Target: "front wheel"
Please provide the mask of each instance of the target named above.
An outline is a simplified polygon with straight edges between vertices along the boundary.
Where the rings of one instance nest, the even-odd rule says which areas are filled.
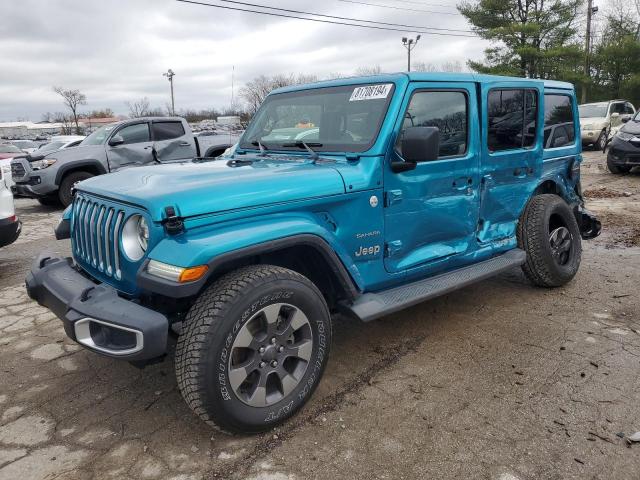
[[[618,174],[627,173],[631,170],[631,166],[621,165],[617,165],[612,162],[608,159],[607,160],[607,166],[609,170],[612,174]]]
[[[72,191],[76,184],[80,182],[89,178],[93,177],[94,175],[88,172],[82,171],[77,171],[67,174],[63,179],[60,184],[58,193],[59,199],[62,204],[65,208],[70,205],[73,199]]]
[[[258,265],[243,268],[225,275],[205,290],[189,311],[177,344],[175,365],[178,385],[185,401],[194,412],[207,422],[235,432],[255,432],[267,430],[283,422],[305,404],[318,384],[327,362],[331,338],[331,325],[328,307],[321,293],[306,277],[288,269],[267,265]]]
[[[581,239],[580,232],[576,219],[567,203],[559,196],[551,194],[544,194],[533,197],[526,207],[518,225],[517,237],[519,247],[526,252],[526,261],[522,267],[525,274],[535,285],[547,287],[557,287],[565,284],[571,280],[577,272],[581,261]]]
[[[594,146],[597,150],[603,151],[606,145],[607,141],[607,135],[606,130],[602,130]]]

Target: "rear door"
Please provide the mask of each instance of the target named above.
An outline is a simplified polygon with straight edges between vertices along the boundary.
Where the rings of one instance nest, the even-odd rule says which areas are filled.
[[[142,165],[153,161],[152,150],[152,144],[148,122],[142,120],[140,123],[128,124],[114,131],[111,137],[119,135],[123,138],[124,142],[120,145],[110,146],[107,141],[106,148],[110,172],[126,167]]]
[[[394,132],[395,145],[391,145],[391,149],[385,170],[385,269],[390,272],[400,272],[416,268],[437,269],[439,261],[466,253],[475,249],[475,232],[478,215],[478,172],[479,156],[477,148],[479,137],[476,88],[473,82],[412,82],[408,88]],[[390,163],[402,159],[398,141],[404,128],[412,126],[438,126],[440,134],[439,156],[436,160],[418,163],[415,169],[403,172],[393,172],[390,168]]]
[[[482,84],[482,116],[483,132],[482,139],[480,213],[478,233],[478,240],[481,245],[515,238],[517,222],[524,207],[536,187],[542,172],[542,109],[538,107],[542,101],[543,86],[541,82],[493,82]]]
[[[182,121],[177,120],[167,121],[163,120],[157,121],[153,120],[151,124],[152,134],[155,148],[159,160],[163,162],[192,158],[197,155],[196,151],[195,140],[190,131],[186,128]]]

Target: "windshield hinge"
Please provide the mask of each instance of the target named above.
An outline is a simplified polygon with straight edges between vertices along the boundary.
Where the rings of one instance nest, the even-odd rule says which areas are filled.
[[[384,195],[384,207],[388,207],[394,204],[402,201],[403,194],[402,190],[387,190]]]

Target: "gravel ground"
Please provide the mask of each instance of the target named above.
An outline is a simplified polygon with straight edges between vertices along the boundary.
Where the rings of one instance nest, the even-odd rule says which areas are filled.
[[[59,320],[27,298],[22,283],[32,258],[43,248],[68,255],[69,241],[55,242],[51,232],[61,212],[21,198],[16,204],[24,222],[24,233],[16,244],[0,250],[0,479],[173,478],[177,479],[240,478],[271,480],[319,478],[485,478],[496,479],[639,478],[640,444],[629,446],[622,437],[640,430],[640,309],[637,286],[640,282],[640,172],[617,177],[605,171],[602,154],[588,151],[582,172],[589,205],[603,220],[604,232],[598,239],[584,243],[583,263],[576,279],[564,288],[549,290],[532,288],[517,270],[369,324],[336,319],[331,359],[325,377],[309,405],[280,429],[259,436],[229,436],[208,428],[187,409],[176,388],[172,356],[143,370],[87,352],[66,339]]]

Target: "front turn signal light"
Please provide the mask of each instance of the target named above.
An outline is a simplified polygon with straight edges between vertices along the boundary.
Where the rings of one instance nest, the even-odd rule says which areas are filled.
[[[198,280],[204,276],[208,270],[208,265],[199,265],[201,266],[191,267],[184,269],[180,275],[179,280],[180,283],[190,282]]]

